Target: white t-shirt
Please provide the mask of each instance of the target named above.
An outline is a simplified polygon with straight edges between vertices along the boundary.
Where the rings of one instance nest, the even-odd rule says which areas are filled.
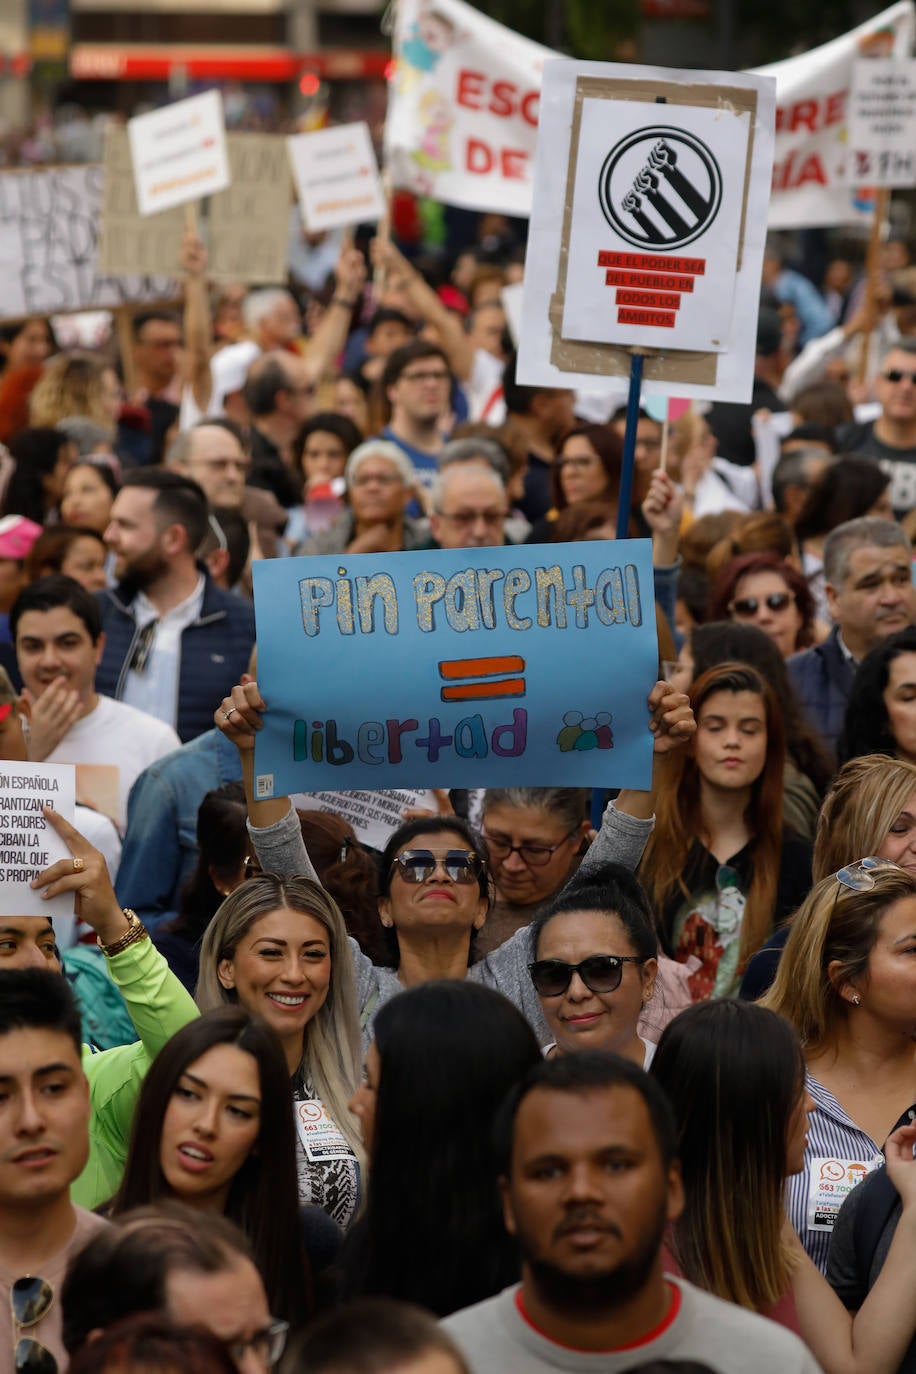
[[[77,799],[90,801],[95,808],[108,814],[116,808],[116,819],[122,831],[126,824],[128,795],[137,776],[153,762],[181,747],[181,741],[172,727],[134,707],[106,696],[99,696],[97,706],[87,715],[76,722],[46,761],[53,763],[77,764]],[[102,769],[115,771],[103,774]]]

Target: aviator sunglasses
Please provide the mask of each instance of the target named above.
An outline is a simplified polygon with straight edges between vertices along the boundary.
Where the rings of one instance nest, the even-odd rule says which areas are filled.
[[[54,1299],[54,1292],[47,1280],[37,1276],[24,1276],[14,1281],[10,1290],[10,1300],[14,1339],[14,1364],[15,1374],[58,1374],[58,1364],[53,1354],[37,1340],[22,1336],[21,1331],[40,1323],[50,1310]]]
[[[422,884],[432,876],[440,862],[450,880],[457,884],[471,884],[477,881],[483,869],[483,861],[475,852],[458,849],[451,849],[447,851],[434,851],[427,849],[407,849],[395,858],[391,867],[392,873],[396,868],[403,882],[410,884]]]
[[[556,959],[539,960],[527,965],[536,992],[541,996],[550,997],[563,995],[569,987],[573,974],[578,974],[584,984],[591,992],[600,994],[614,992],[621,983],[624,963],[644,964],[645,960],[642,956],[627,956],[593,955],[575,965]]]

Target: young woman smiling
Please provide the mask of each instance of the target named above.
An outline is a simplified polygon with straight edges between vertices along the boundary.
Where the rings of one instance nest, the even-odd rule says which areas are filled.
[[[289,1089],[281,1047],[269,1028],[239,1007],[221,1007],[188,1024],[169,1041],[151,1065],[138,1100],[123,1181],[109,1209],[112,1216],[170,1197],[195,1209],[225,1215],[246,1233],[274,1315],[298,1326],[311,1313],[311,1278],[303,1246],[297,1202],[294,1129],[289,1108]]]
[[[352,959],[341,912],[330,897],[315,881],[264,874],[242,884],[223,902],[206,931],[201,948],[197,1001],[202,1012],[231,1002],[262,1018],[280,1039],[293,1092],[298,1139],[297,1164],[300,1203],[318,1205],[343,1227],[352,1221],[360,1202],[362,1152],[357,1124],[347,1106],[360,1077],[360,1042]]]

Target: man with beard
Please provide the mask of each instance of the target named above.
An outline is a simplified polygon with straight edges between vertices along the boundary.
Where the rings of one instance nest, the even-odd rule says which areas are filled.
[[[682,1210],[683,1194],[673,1117],[662,1091],[640,1068],[615,1056],[584,1051],[545,1061],[529,1073],[502,1109],[496,1132],[506,1228],[518,1239],[522,1262],[522,1284],[447,1319],[444,1323],[477,1374],[492,1370],[591,1371],[614,1374],[660,1361],[696,1360],[720,1374],[818,1374],[814,1358],[794,1335],[769,1320],[722,1301],[663,1273],[661,1248],[666,1227]]]
[[[171,470],[148,468],[128,472],[114,503],[104,538],[115,556],[116,588],[99,593],[105,644],[95,683],[99,691],[141,709],[175,727],[183,743],[211,728],[213,704],[227,694],[247,668],[255,634],[253,606],[217,587],[195,556],[209,528],[206,495],[196,482]]]

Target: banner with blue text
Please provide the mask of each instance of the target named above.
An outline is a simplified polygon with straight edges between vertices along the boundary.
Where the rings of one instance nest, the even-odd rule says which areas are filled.
[[[255,788],[261,799],[298,791],[425,787],[538,786],[649,787],[652,749],[646,700],[658,670],[651,542],[639,540],[265,560],[253,565],[260,689],[268,708],[255,750]]]

